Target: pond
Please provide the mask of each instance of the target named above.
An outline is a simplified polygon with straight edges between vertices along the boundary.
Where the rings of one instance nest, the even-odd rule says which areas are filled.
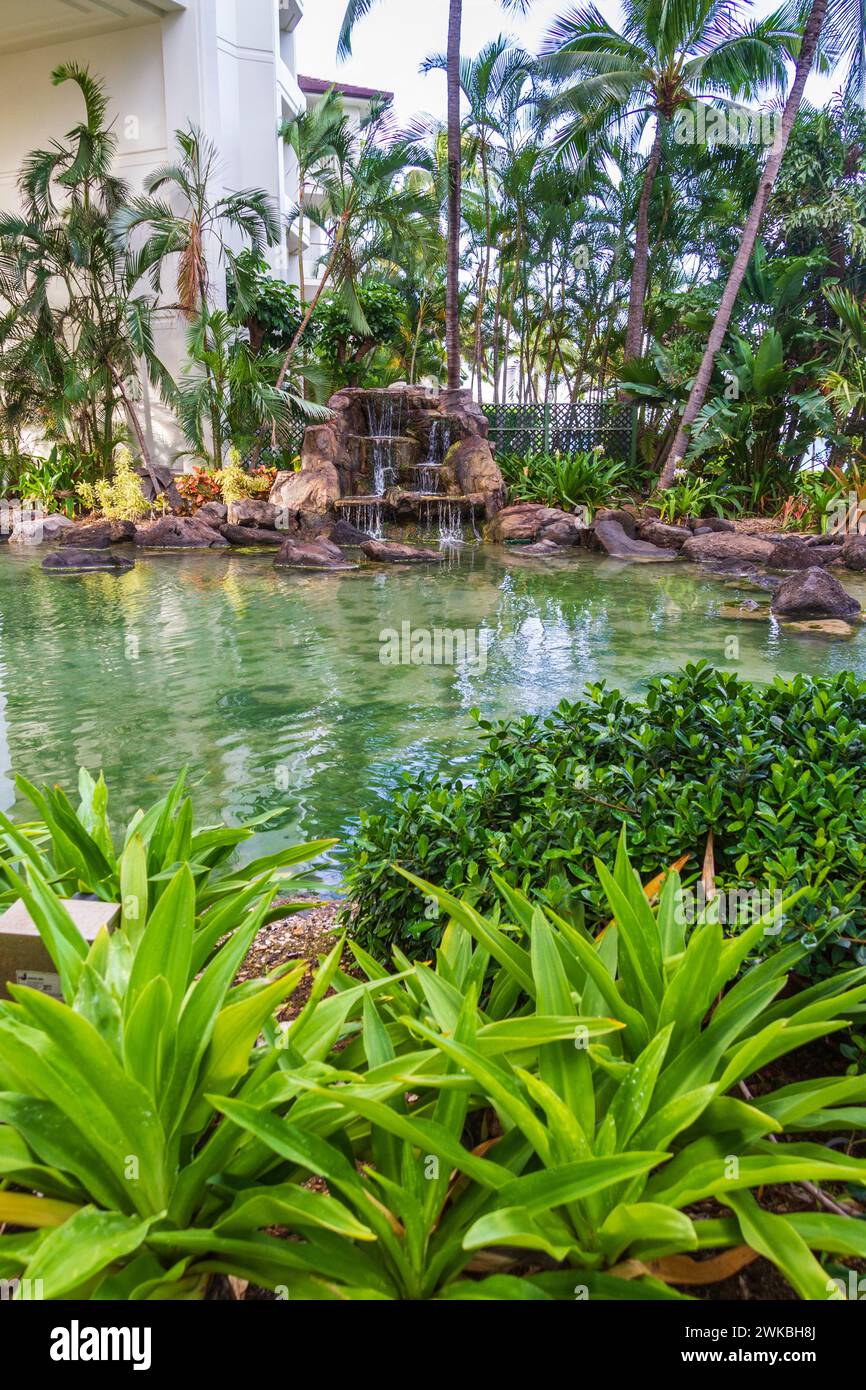
[[[240,819],[286,808],[262,838],[268,847],[324,835],[347,836],[360,810],[388,797],[403,773],[435,768],[458,771],[478,745],[469,711],[476,706],[489,716],[545,711],[597,680],[635,692],[652,676],[701,658],[761,682],[780,672],[826,673],[849,667],[866,676],[866,627],[850,642],[788,634],[774,624],[720,619],[718,608],[740,597],[728,582],[688,565],[631,565],[571,550],[555,560],[533,560],[518,551],[466,545],[439,568],[368,568],[331,575],[275,571],[272,553],[145,554],[127,575],[52,576],[41,573],[38,550],[5,546],[0,554],[0,806],[26,817],[29,807],[15,798],[14,773],[61,784],[73,794],[79,765],[106,773],[115,826],[163,794],[182,765],[188,764],[198,822]],[[439,629],[468,631],[468,657],[455,665],[383,664],[406,623],[412,636]],[[866,605],[866,581],[846,573],[844,585]],[[338,883],[336,863],[325,872],[326,882]]]

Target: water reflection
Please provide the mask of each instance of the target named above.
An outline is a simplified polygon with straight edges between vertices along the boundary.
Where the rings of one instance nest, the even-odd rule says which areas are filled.
[[[592,680],[636,690],[652,675],[700,657],[765,682],[777,671],[827,672],[849,666],[866,675],[865,636],[837,643],[789,635],[772,624],[736,623],[715,616],[719,606],[737,597],[732,589],[692,568],[632,566],[571,553],[553,562],[466,545],[433,570],[371,568],[328,575],[276,572],[270,555],[148,555],[127,575],[46,576],[35,554],[0,552],[0,806],[12,806],[11,769],[73,788],[79,764],[106,771],[117,822],[161,793],[184,763],[190,767],[199,818],[238,818],[286,808],[265,838],[275,847],[288,839],[345,833],[361,808],[389,796],[405,770],[459,769],[477,744],[469,710],[476,705],[487,715],[545,711]],[[466,629],[487,635],[486,670],[467,660],[456,666],[382,665],[381,634],[406,622],[416,629]],[[849,575],[845,584],[866,603],[866,584]],[[738,659],[726,657],[725,642],[733,631],[739,641]]]

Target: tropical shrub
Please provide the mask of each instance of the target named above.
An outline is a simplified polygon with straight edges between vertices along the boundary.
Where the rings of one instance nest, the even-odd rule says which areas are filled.
[[[54,445],[46,458],[20,454],[10,467],[3,490],[8,495],[16,495],[23,503],[51,510],[59,506],[69,515],[74,514],[75,504],[72,494],[81,475],[81,464],[73,451]]]
[[[470,905],[418,878],[411,881],[450,918],[434,967],[420,963],[395,986],[365,1000],[363,1031],[331,1067],[294,1075],[309,1104],[318,1106],[315,1134],[281,1117],[264,1101],[219,1099],[217,1107],[286,1166],[283,1179],[301,1189],[311,1176],[325,1176],[343,1238],[336,1242],[290,1222],[306,1266],[288,1274],[278,1265],[280,1242],[268,1236],[226,1242],[225,1257],[247,1260],[250,1274],[302,1298],[419,1299],[547,1299],[679,1297],[674,1285],[711,1284],[763,1255],[775,1264],[801,1299],[842,1298],[820,1255],[860,1259],[866,1254],[866,1227],[853,1215],[789,1211],[790,1202],[768,1202],[766,1192],[792,1183],[862,1183],[866,1162],[815,1140],[816,1133],[851,1134],[863,1125],[866,1078],[832,1076],[764,1089],[753,1098],[744,1082],[764,1066],[863,1014],[866,967],[843,972],[800,994],[782,993],[806,950],[797,943],[740,973],[785,903],[732,939],[711,915],[685,929],[678,876],[670,873],[653,908],[630,865],[622,837],[613,874],[596,862],[610,927],[596,940],[496,878],[504,920],[479,915]],[[239,1195],[221,1228],[238,1232],[257,1200],[261,1226],[278,1213],[261,1191]],[[357,945],[354,953],[372,985],[389,977]],[[190,1254],[202,1238],[179,1234],[175,1248]],[[710,1199],[725,1213],[716,1217],[700,1207]]]
[[[101,479],[94,484],[84,482],[79,484],[76,490],[84,506],[91,511],[98,511],[105,517],[114,519],[135,520],[151,512],[151,503],[145,498],[140,477],[133,468],[132,456],[128,448],[122,446],[117,452],[112,479]]]
[[[218,501],[221,496],[220,485],[218,476],[206,467],[197,465],[190,472],[185,473],[176,480],[177,489],[181,496],[193,506],[198,507],[210,501]]]
[[[187,1298],[201,1295],[209,1276],[205,1258],[178,1257],[167,1237],[175,1227],[210,1232],[246,1182],[253,1184],[273,1163],[232,1124],[218,1122],[212,1099],[225,1095],[274,1097],[279,1057],[273,1015],[297,986],[306,967],[290,966],[262,979],[232,984],[261,925],[297,910],[298,904],[273,905],[281,875],[291,866],[314,857],[331,842],[314,842],[265,856],[241,869],[225,868],[234,848],[252,834],[252,827],[192,829],[192,810],[181,779],[164,800],[133,819],[117,852],[108,829],[106,786],[82,774],[82,802],[76,814],[63,794],[24,785],[42,820],[23,829],[0,817],[1,869],[11,895],[23,899],[62,980],[63,1002],[28,988],[11,985],[14,1002],[0,1002],[0,1231],[0,1277],[43,1280],[45,1297]],[[122,904],[120,926],[87,945],[60,900],[81,888]],[[327,1054],[334,1032],[320,999],[329,979],[326,971],[292,1030],[293,1054],[314,1061]]]
[[[571,509],[584,506],[590,513],[617,500],[626,489],[628,467],[620,460],[605,458],[600,445],[591,450],[566,454],[497,454],[497,461],[507,482],[511,501],[535,501],[550,506]]]
[[[406,781],[383,810],[363,815],[358,833],[346,852],[347,892],[353,903],[352,932],[365,947],[380,955],[395,940],[411,953],[427,953],[439,938],[441,926],[389,870],[395,862],[454,891],[465,891],[480,910],[494,911],[493,871],[568,916],[585,910],[589,924],[603,924],[606,909],[592,870],[592,856],[610,859],[622,826],[627,826],[634,865],[644,877],[668,860],[671,845],[691,856],[692,878],[698,875],[712,831],[717,885],[727,891],[789,892],[803,885],[820,888],[824,928],[816,928],[817,905],[801,899],[781,937],[802,932],[828,943],[813,955],[816,969],[832,969],[852,953],[866,965],[864,947],[844,936],[851,919],[860,927],[866,907],[866,811],[858,788],[866,710],[866,686],[848,671],[826,678],[797,677],[761,688],[702,663],[650,681],[641,700],[600,685],[589,686],[576,702],[564,702],[549,715],[496,722],[476,718],[482,745],[474,764],[458,779],[424,775]]]
[[[392,973],[351,942],[360,980],[341,970],[342,939],[319,966],[306,1002],[288,1029],[272,1018],[300,981],[303,965],[233,986],[236,973],[259,928],[276,913],[274,871],[318,854],[324,843],[296,847],[219,878],[213,872],[251,828],[192,831],[181,780],[161,804],[134,818],[116,858],[107,832],[105,785],[82,774],[82,803],[76,815],[60,792],[45,793],[41,824],[16,828],[3,816],[0,870],[31,912],[62,979],[63,1002],[18,985],[0,1011],[0,1278],[42,1283],[44,1297],[149,1300],[201,1298],[212,1274],[231,1274],[303,1299],[572,1299],[579,1286],[598,1299],[680,1297],[674,1286],[720,1279],[761,1253],[773,1261],[803,1299],[841,1296],[816,1255],[862,1259],[866,1253],[863,1223],[848,1215],[768,1210],[761,1191],[799,1182],[862,1185],[866,1164],[813,1137],[862,1129],[866,1077],[825,1077],[750,1093],[744,1082],[773,1061],[863,1015],[866,968],[841,972],[798,994],[788,986],[807,948],[798,942],[755,964],[762,936],[791,905],[783,902],[737,937],[726,938],[713,908],[689,928],[675,871],[642,889],[620,839],[613,873],[596,864],[610,926],[596,939],[496,877],[501,908],[493,918],[418,878],[411,882],[450,919],[433,968],[396,955]],[[122,924],[87,947],[59,900],[78,882],[120,894]],[[689,1255],[730,1249],[721,1266]],[[709,1215],[697,1205],[711,1198],[731,1216]],[[76,861],[61,874],[53,861],[65,854]]]
[[[229,503],[261,494],[270,490],[274,478],[268,469],[249,471],[243,466],[238,450],[233,448],[229,452],[228,459],[223,467],[216,475],[223,501]]]
[[[657,507],[661,521],[674,525],[686,517],[701,517],[712,513],[719,517],[736,514],[740,509],[731,491],[713,480],[693,477],[684,471],[671,487],[655,494],[650,501]]]

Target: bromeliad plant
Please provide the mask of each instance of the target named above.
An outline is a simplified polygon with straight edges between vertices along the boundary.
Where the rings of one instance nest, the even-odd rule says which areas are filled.
[[[601,507],[615,502],[627,491],[628,473],[626,464],[620,460],[604,457],[601,445],[587,451],[498,455],[498,462],[508,485],[510,498],[514,501],[534,501],[565,509],[586,508],[590,516]]]
[[[232,1200],[211,1181],[221,1172],[233,1196],[234,1173],[253,1184],[273,1161],[232,1124],[218,1122],[212,1098],[233,1094],[246,1098],[262,1095],[278,1061],[272,1017],[306,973],[303,963],[239,985],[232,983],[260,927],[299,908],[299,903],[275,905],[279,871],[315,857],[332,842],[313,842],[258,859],[243,869],[227,869],[224,861],[250,830],[221,828],[192,832],[190,802],[182,798],[182,778],[164,801],[133,820],[119,854],[112,847],[107,826],[104,785],[82,776],[82,807],[77,816],[60,792],[30,793],[43,817],[44,832],[21,832],[3,817],[1,871],[37,925],[61,981],[63,1001],[12,984],[13,1002],[0,1002],[0,1231],[0,1277],[42,1280],[44,1297],[180,1298],[201,1296],[209,1274],[191,1255],[179,1259],[164,1234],[175,1228],[209,1230]],[[294,1053],[313,1063],[326,1055],[348,1008],[339,1000],[336,1030],[321,997],[328,984],[326,973],[294,1025]],[[90,946],[79,933],[60,898],[82,884],[122,903],[121,924],[110,936],[104,929]]]
[[[614,873],[596,865],[613,921],[597,940],[498,880],[506,922],[480,916],[468,903],[407,874],[450,918],[434,968],[420,963],[398,983],[357,946],[355,956],[380,994],[365,1001],[362,1034],[328,1067],[294,1073],[294,1083],[308,1093],[287,1123],[262,1106],[224,1098],[216,1106],[283,1161],[284,1177],[301,1189],[311,1176],[324,1177],[345,1230],[339,1243],[294,1223],[310,1265],[279,1280],[291,1295],[310,1298],[573,1298],[578,1287],[600,1298],[677,1297],[676,1287],[716,1282],[762,1255],[774,1262],[802,1299],[840,1297],[818,1256],[866,1256],[866,1227],[852,1215],[768,1210],[762,1190],[789,1183],[862,1183],[866,1162],[800,1137],[805,1132],[854,1132],[863,1126],[866,1077],[829,1077],[763,1091],[756,1099],[737,1087],[766,1065],[861,1015],[866,1007],[866,968],[851,970],[798,995],[782,996],[789,973],[804,955],[797,944],[740,972],[787,903],[728,940],[710,912],[688,932],[677,873],[643,891],[621,840]],[[280,1241],[264,1236],[225,1244],[224,1258],[238,1258],[253,1278],[274,1281],[266,1250],[277,1256]],[[262,1192],[241,1194],[221,1224],[228,1234],[240,1230],[257,1201],[260,1225],[273,1224],[276,1210]],[[711,1198],[729,1214],[715,1217],[695,1208]],[[707,1262],[692,1257],[707,1250],[720,1252]],[[366,1228],[349,1236],[352,1220]]]

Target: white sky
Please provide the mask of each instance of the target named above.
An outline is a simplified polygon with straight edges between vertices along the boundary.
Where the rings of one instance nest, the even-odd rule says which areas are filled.
[[[357,24],[353,39],[353,58],[342,64],[336,58],[337,40],[346,0],[306,0],[305,12],[296,34],[298,71],[307,75],[394,91],[398,119],[404,123],[421,110],[445,118],[445,74],[438,72],[423,76],[417,70],[427,54],[444,51],[447,32],[447,5],[444,0],[379,0],[370,13]],[[571,9],[576,0],[535,0],[526,16],[506,12],[496,0],[463,0],[463,54],[474,54],[487,42],[502,32],[514,35],[528,50],[536,52],[553,18]],[[812,102],[824,101],[832,88],[828,82],[812,80],[807,91]],[[754,12],[765,13],[776,7],[778,0],[758,0]],[[614,16],[618,7],[610,0],[600,0],[599,7],[604,13]]]

